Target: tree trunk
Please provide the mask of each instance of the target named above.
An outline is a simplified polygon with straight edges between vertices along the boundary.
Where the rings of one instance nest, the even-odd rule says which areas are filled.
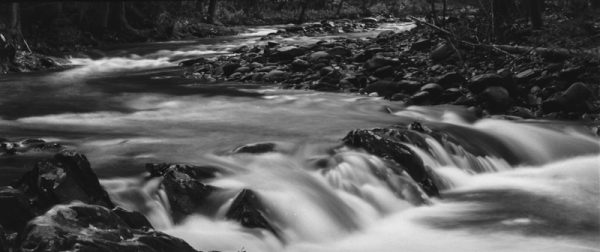
[[[437,21],[436,11],[435,4],[435,0],[430,0],[431,11],[430,16],[431,14],[431,22],[436,25],[437,25],[438,22]]]
[[[340,1],[337,7],[336,13],[336,17],[339,17],[341,13],[341,11],[345,2],[345,0],[340,0]]]
[[[9,28],[10,34],[14,41],[18,44],[21,44],[16,41],[19,41],[22,36],[21,24],[20,5],[19,3],[13,3],[12,2],[11,7],[10,25]]]
[[[443,4],[442,17],[442,25],[445,25],[446,21],[447,11],[447,0],[443,0]]]
[[[302,4],[301,11],[298,18],[297,23],[300,24],[304,23],[305,21],[306,12],[310,3],[310,0],[304,0],[304,2]]]
[[[210,0],[208,9],[208,13],[207,22],[211,24],[214,24],[216,20],[217,10],[217,0]]]
[[[535,29],[539,29],[541,28],[543,24],[542,15],[544,7],[544,1],[542,0],[528,0],[529,2],[529,10],[531,23],[533,28]]]
[[[513,0],[492,0],[492,12],[493,18],[492,16],[493,28],[493,36],[496,40],[503,41],[504,39],[504,29],[510,25],[510,13],[509,11],[512,5],[514,5]]]

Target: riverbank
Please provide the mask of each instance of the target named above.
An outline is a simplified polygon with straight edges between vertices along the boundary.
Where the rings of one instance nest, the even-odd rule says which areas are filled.
[[[478,44],[450,38],[444,29],[420,21],[416,28],[406,32],[383,31],[375,38],[334,38],[307,45],[287,41],[281,43],[269,42],[272,38],[306,34],[305,29],[291,29],[264,37],[266,43],[252,47],[243,46],[234,50],[235,56],[189,60],[180,64],[187,69],[186,76],[202,83],[225,81],[237,81],[255,83],[269,82],[279,84],[282,88],[309,89],[320,91],[353,92],[371,96],[379,96],[408,105],[435,105],[446,104],[466,106],[481,116],[506,115],[510,117],[569,120],[581,120],[596,124],[600,122],[600,87],[600,65],[592,42],[588,50],[574,51],[544,48],[539,46]],[[313,26],[326,29],[332,25],[327,21]],[[533,37],[529,37],[521,41],[530,41]]]

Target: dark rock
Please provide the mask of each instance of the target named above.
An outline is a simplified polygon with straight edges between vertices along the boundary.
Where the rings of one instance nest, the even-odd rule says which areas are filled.
[[[36,214],[30,205],[26,196],[20,191],[11,187],[0,187],[0,225],[9,230],[12,230],[16,232],[21,232],[29,220],[30,221]]]
[[[515,77],[519,82],[524,83],[538,76],[539,74],[539,72],[534,69],[528,69],[526,70],[521,72],[516,75],[515,76]]]
[[[130,211],[124,209],[120,207],[115,208],[110,211],[116,215],[131,228],[136,229],[141,229],[145,230],[153,228],[151,224],[145,216],[138,212]]]
[[[164,174],[162,183],[167,194],[172,211],[173,219],[177,222],[191,214],[201,211],[207,211],[211,203],[206,200],[212,193],[218,190],[218,188],[202,183],[196,175],[198,175],[194,169],[171,169]],[[200,175],[204,175],[203,171]]]
[[[497,74],[493,73],[488,73],[486,74],[477,75],[473,77],[472,77],[468,84],[468,87],[471,91],[475,93],[479,93],[483,91],[487,88],[493,86],[503,86],[506,79]]]
[[[329,53],[328,53],[324,51],[319,51],[312,53],[309,57],[309,61],[314,62],[319,61],[325,59],[329,59],[330,57]]]
[[[289,77],[289,73],[279,70],[272,70],[263,77],[264,80],[275,82],[280,82],[285,80]]]
[[[193,248],[182,240],[153,230],[140,230],[129,227],[120,217],[108,209],[101,206],[76,203],[69,205],[60,205],[53,208],[43,215],[30,222],[21,236],[20,251],[37,251],[41,252],[62,251],[145,251],[151,252],[168,251],[196,252]]]
[[[68,203],[76,200],[86,203],[99,205],[111,208],[114,207],[106,192],[100,184],[97,177],[85,156],[75,152],[65,151],[55,155],[52,159],[46,161],[38,162],[35,166],[33,170],[25,174],[22,179],[15,184],[15,188],[22,190],[31,200],[37,209],[46,209],[54,205]]]
[[[393,77],[394,75],[394,69],[393,67],[388,65],[389,66],[384,66],[379,68],[374,71],[373,76],[380,78],[384,78]]]
[[[188,164],[170,163],[148,163],[145,167],[146,171],[150,172],[150,177],[161,177],[170,172],[183,173],[187,175],[193,179],[200,180],[210,179],[226,173],[223,169],[213,166],[200,166]]]
[[[274,152],[277,145],[274,143],[265,142],[267,143],[261,143],[249,144],[241,146],[238,147],[233,150],[233,153],[243,153],[256,154],[260,154],[270,152]]]
[[[406,134],[395,128],[389,129],[353,130],[343,139],[344,143],[350,146],[361,148],[373,154],[394,162],[411,176],[429,196],[434,196],[440,195],[438,189],[434,182],[433,176],[432,172],[425,167],[420,157],[402,142],[407,142],[401,137]],[[395,174],[402,175],[402,171],[394,170]]]
[[[580,75],[585,72],[585,69],[582,67],[576,66],[578,67],[571,67],[560,71],[558,75],[558,76],[561,80],[568,81],[575,81],[579,76]]]
[[[446,74],[445,74],[437,78],[437,83],[443,87],[446,88],[452,87],[456,87],[462,85],[468,81],[460,74],[456,72],[451,72]]]
[[[435,102],[433,100],[433,96],[430,92],[426,91],[421,91],[414,94],[410,97],[408,101],[408,105],[431,105]]]
[[[543,111],[547,113],[554,112],[562,111],[577,112],[587,112],[589,109],[587,105],[586,106],[586,101],[592,96],[592,92],[586,84],[579,82],[573,84],[565,91],[560,93],[556,93],[547,99],[542,102],[541,107]]]
[[[272,215],[270,211],[262,202],[259,196],[254,192],[252,190],[244,189],[236,196],[230,208],[226,214],[226,218],[240,222],[244,227],[253,228],[259,228],[267,230],[271,232],[278,237],[281,238],[280,234],[276,229],[274,225],[270,222],[270,218]]]
[[[304,60],[300,59],[297,59],[293,61],[291,65],[292,70],[296,71],[300,71],[301,72],[307,70],[311,65],[310,63]]]
[[[276,61],[287,61],[292,60],[296,57],[303,55],[307,52],[307,48],[294,46],[285,46],[287,47],[282,47],[277,49],[271,56],[270,59]]]
[[[409,99],[410,97],[409,95],[402,93],[395,93],[397,94],[393,94],[390,98],[391,101],[405,101]]]
[[[365,68],[368,70],[373,70],[386,66],[395,66],[400,64],[400,61],[397,59],[380,56],[374,56],[374,57],[368,60],[365,64]]]
[[[424,51],[428,50],[434,45],[433,42],[429,39],[424,39],[422,38],[416,41],[417,42],[412,43],[410,50],[413,51]]]
[[[348,57],[352,56],[352,51],[349,49],[344,47],[340,47],[338,46],[326,51],[328,54],[334,56]]]
[[[371,48],[367,49],[359,54],[355,56],[353,60],[356,62],[364,62],[370,59],[376,54],[380,52],[382,52],[385,50],[382,48],[377,47],[375,48]]]
[[[236,69],[238,69],[241,65],[238,63],[227,63],[222,67],[223,69],[223,75],[225,76],[229,76],[234,73]]]
[[[390,81],[380,80],[373,83],[368,84],[365,89],[365,92],[369,93],[373,92],[377,92],[380,96],[387,97],[391,97],[391,95],[402,92],[404,90],[403,86],[399,83],[394,81]]]
[[[336,70],[332,67],[330,66],[326,66],[324,67],[319,70],[319,74],[322,76],[328,75],[329,74],[335,71]]]
[[[505,88],[497,86],[488,87],[488,88],[480,94],[482,101],[485,105],[488,110],[493,113],[501,113],[506,111],[510,107],[512,100],[508,92]]]
[[[434,83],[430,83],[425,85],[420,88],[420,91],[426,91],[435,96],[437,96],[441,95],[444,90],[444,89],[441,85]]]
[[[247,73],[251,71],[251,68],[247,66],[241,66],[243,67],[239,67],[234,71],[237,73]]]
[[[430,58],[434,61],[441,61],[446,59],[453,55],[455,52],[451,46],[447,44],[443,44],[434,49],[430,54]]]

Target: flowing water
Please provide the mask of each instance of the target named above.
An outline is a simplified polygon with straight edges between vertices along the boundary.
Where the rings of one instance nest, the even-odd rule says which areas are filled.
[[[200,84],[184,78],[177,62],[188,57],[221,55],[240,45],[262,43],[255,37],[273,30],[262,28],[240,36],[196,41],[145,44],[103,50],[104,57],[71,59],[75,67],[59,72],[7,75],[0,82],[0,135],[13,139],[38,138],[57,142],[85,153],[114,201],[123,207],[144,213],[156,228],[185,240],[199,250],[252,251],[600,251],[600,143],[588,127],[576,123],[490,119],[476,120],[466,109],[455,107],[405,107],[382,99],[355,95],[278,89],[272,86],[240,83]],[[340,139],[352,129],[378,127],[418,121],[427,127],[449,133],[456,141],[441,140],[420,132],[425,144],[406,143],[436,175],[441,197],[427,198],[407,176],[392,181],[381,178],[391,164],[364,151],[342,146]],[[216,198],[213,212],[192,214],[180,222],[174,223],[165,190],[161,188],[159,179],[147,179],[143,165],[150,162],[173,162],[215,166],[227,172],[205,183],[224,189]],[[269,231],[245,228],[236,222],[226,220],[225,215],[235,196],[241,189],[252,189],[271,211],[268,216],[279,232],[277,237]],[[2,185],[18,177],[42,154],[0,157]],[[279,151],[260,154],[231,154],[230,150],[241,145],[256,142],[275,142]],[[309,43],[331,37],[297,38],[280,39],[296,43]],[[351,35],[356,38],[375,35],[367,33]]]

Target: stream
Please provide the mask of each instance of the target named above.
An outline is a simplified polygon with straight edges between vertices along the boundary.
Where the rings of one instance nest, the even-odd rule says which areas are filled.
[[[100,56],[70,59],[74,67],[62,71],[12,74],[0,78],[0,136],[12,139],[38,138],[59,143],[85,154],[114,202],[125,208],[142,212],[157,229],[185,240],[196,249],[204,251],[588,251],[600,251],[600,144],[589,128],[576,122],[525,120],[513,121],[499,118],[477,119],[465,108],[448,106],[409,107],[379,98],[350,94],[278,89],[276,85],[236,83],[199,84],[183,77],[178,61],[195,57],[222,55],[239,46],[267,43],[258,37],[275,31],[276,27],[261,27],[237,36],[189,41],[150,43],[103,49]],[[406,143],[443,182],[441,197],[428,199],[429,204],[415,205],[410,201],[420,193],[411,190],[401,199],[374,171],[388,168],[383,159],[360,150],[342,146],[340,140],[351,130],[414,122],[464,137],[463,144],[451,144],[425,135],[426,146]],[[155,162],[168,162],[218,166],[229,172],[206,183],[228,191],[218,196],[212,214],[192,214],[177,224],[173,219],[163,190],[156,179],[146,179],[144,164]],[[251,188],[272,211],[271,216],[279,231],[279,237],[265,230],[246,228],[224,217],[237,192]],[[43,154],[31,153],[18,156],[0,156],[0,182],[4,185],[18,178]],[[242,144],[274,142],[283,151],[258,154],[229,155],[230,151]],[[294,37],[278,39],[283,43],[309,44],[332,37]],[[401,31],[410,27],[405,23],[381,28]],[[378,31],[346,35],[355,38],[375,36]],[[328,160],[327,169],[320,169],[317,160]],[[473,148],[481,150],[479,154],[468,152]],[[512,155],[501,155],[508,150]]]

